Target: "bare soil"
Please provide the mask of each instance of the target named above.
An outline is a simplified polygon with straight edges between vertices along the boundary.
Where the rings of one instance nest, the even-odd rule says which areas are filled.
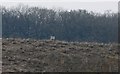
[[[2,39],[2,62],[3,60],[2,67],[2,71],[5,72],[118,72],[118,54],[119,56],[118,48],[118,44],[107,44],[91,42],[69,42],[54,40],[41,40],[27,39],[23,39],[15,38],[17,39],[9,38],[6,39]]]

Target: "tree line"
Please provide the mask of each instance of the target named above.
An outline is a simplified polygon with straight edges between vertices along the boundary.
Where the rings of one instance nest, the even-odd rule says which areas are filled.
[[[103,14],[91,12],[89,12],[86,10],[80,10],[82,9],[74,10],[69,10],[71,11],[65,10],[57,10],[44,8],[36,7],[21,6],[14,8],[10,8],[2,7],[2,34],[3,38],[7,38],[11,37],[16,38],[25,38],[44,39],[49,39],[50,36],[53,35],[59,40],[74,41],[83,41],[102,42],[117,42],[118,40],[118,14],[116,13],[112,13],[108,12]]]

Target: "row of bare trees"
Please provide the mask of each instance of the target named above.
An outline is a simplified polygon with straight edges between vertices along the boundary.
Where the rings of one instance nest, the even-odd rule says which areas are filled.
[[[116,13],[112,13],[108,12],[103,14],[91,12],[89,12],[86,10],[73,10],[69,11],[65,10],[57,10],[44,8],[34,7],[22,6],[21,6],[14,8],[10,8],[2,7],[2,22],[3,28],[2,26],[3,32],[3,37],[15,37],[28,38],[43,39],[47,39],[52,35],[56,36],[56,38],[60,40],[75,41],[88,41],[105,42],[117,42],[118,38],[118,14]]]

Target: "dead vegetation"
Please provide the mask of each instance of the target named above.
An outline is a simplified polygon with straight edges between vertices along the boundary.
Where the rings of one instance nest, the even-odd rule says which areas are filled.
[[[3,72],[117,72],[118,70],[118,56],[119,54],[118,49],[118,45],[116,44],[107,44],[99,43],[91,42],[93,43],[81,42],[69,42],[54,40],[56,41],[48,40],[42,40],[24,39],[20,39],[6,38],[8,39],[3,39],[2,44],[2,51],[3,67],[2,65]]]

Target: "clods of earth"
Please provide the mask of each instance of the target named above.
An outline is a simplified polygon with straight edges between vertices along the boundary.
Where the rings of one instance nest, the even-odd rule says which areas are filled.
[[[113,43],[109,44],[98,43],[92,42],[68,42],[56,40],[41,40],[29,39],[25,39],[15,38],[17,39],[11,38],[5,38],[7,39],[2,39],[2,71],[5,72],[118,72],[118,54],[119,56],[118,48],[118,44]]]

